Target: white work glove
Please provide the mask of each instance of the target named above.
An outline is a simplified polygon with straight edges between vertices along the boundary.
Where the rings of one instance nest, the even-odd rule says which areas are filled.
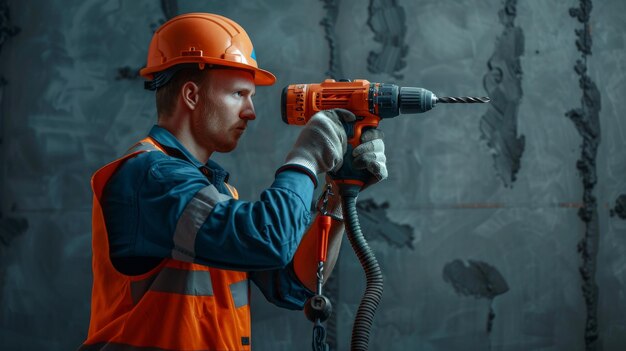
[[[388,174],[386,163],[386,158],[384,151],[383,132],[377,129],[369,129],[361,134],[361,140],[362,144],[358,145],[352,152],[353,159],[352,164],[355,169],[360,170],[367,170],[372,176],[363,186],[362,190],[374,184],[387,178]],[[331,195],[328,196],[325,208],[325,212],[335,220],[343,220],[342,205],[338,187],[332,179],[327,175],[324,190],[325,191],[329,184],[331,188]],[[322,212],[325,193],[323,192],[318,200],[316,208]]]
[[[369,129],[362,133],[361,138],[360,137],[362,144],[359,145],[353,150],[352,155],[354,157],[353,164],[354,169],[366,170],[374,176],[365,184],[364,188],[376,183],[387,178],[388,174],[386,163],[385,148],[383,140],[384,134],[381,130],[375,129]]]
[[[356,120],[356,116],[352,112],[341,109],[329,110],[321,111],[312,116],[311,118],[303,128],[297,140],[292,149],[287,156],[285,163],[279,170],[280,171],[286,168],[297,168],[308,172],[315,184],[316,175],[327,172],[331,172],[339,169],[343,162],[343,156],[347,149],[347,136],[341,121],[352,122]]]

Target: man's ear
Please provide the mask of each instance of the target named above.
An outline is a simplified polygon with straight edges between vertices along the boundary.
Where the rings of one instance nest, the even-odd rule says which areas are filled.
[[[198,106],[199,101],[200,97],[200,89],[198,85],[192,81],[187,81],[181,88],[181,97],[185,106],[191,110],[195,110]]]

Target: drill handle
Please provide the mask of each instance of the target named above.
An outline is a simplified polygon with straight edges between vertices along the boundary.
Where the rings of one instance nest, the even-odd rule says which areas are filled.
[[[342,166],[338,171],[328,173],[329,177],[335,181],[340,187],[344,184],[348,184],[356,186],[360,188],[363,187],[372,175],[365,170],[358,170],[354,168],[353,163],[354,158],[352,155],[353,147],[350,143],[347,146],[347,152],[344,154]]]
[[[362,143],[361,136],[365,131],[369,129],[373,129],[377,128],[380,120],[379,116],[371,115],[366,117],[357,116],[357,121],[348,123],[343,121],[344,128],[346,132],[348,139],[348,145],[351,145],[353,149]]]
[[[334,180],[342,190],[346,190],[348,186],[358,191],[370,181],[373,175],[366,170],[359,170],[353,167],[354,158],[353,153],[354,148],[361,144],[361,137],[362,133],[369,129],[378,127],[378,119],[374,120],[357,116],[357,122],[342,122],[348,138],[347,146],[347,150],[343,157],[342,167],[337,171],[329,173],[330,178]]]

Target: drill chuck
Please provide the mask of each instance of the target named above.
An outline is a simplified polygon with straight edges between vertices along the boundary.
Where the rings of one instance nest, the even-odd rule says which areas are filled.
[[[399,105],[401,114],[412,114],[425,112],[433,108],[437,101],[437,97],[430,91],[422,88],[412,87],[401,87],[399,94]]]
[[[381,83],[376,92],[370,96],[373,102],[378,108],[378,115],[382,118],[390,118],[398,116],[400,114],[412,114],[425,112],[433,108],[437,100],[434,94],[428,90],[422,88],[410,87],[400,87],[394,84],[389,84]]]

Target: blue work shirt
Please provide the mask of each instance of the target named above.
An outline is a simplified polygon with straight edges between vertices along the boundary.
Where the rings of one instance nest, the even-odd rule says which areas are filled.
[[[206,216],[195,234],[193,245],[194,255],[188,259],[199,264],[223,269],[249,272],[249,277],[260,289],[269,301],[279,306],[292,309],[301,309],[306,299],[313,295],[296,277],[291,261],[303,235],[311,222],[310,205],[312,201],[314,186],[309,175],[293,170],[286,170],[277,174],[272,185],[261,193],[260,200],[254,202],[230,199],[216,193],[223,201],[215,203],[213,208],[207,205]],[[127,160],[110,179],[103,192],[102,206],[109,238],[110,254],[112,258],[171,258],[175,246],[174,233],[178,230],[177,225],[188,204],[200,190],[212,185],[222,194],[231,196],[224,183],[228,181],[228,173],[216,163],[210,160],[205,164],[200,163],[168,130],[154,125],[149,134],[166,152],[145,152]]]

